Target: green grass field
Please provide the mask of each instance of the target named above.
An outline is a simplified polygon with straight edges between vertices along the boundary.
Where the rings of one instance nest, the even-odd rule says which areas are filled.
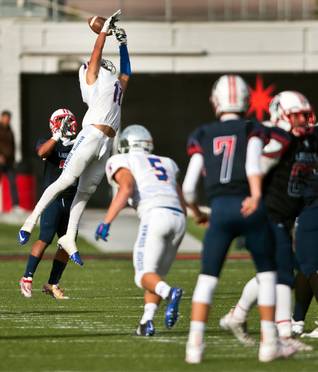
[[[235,303],[244,284],[253,274],[253,268],[250,261],[228,261],[224,270],[220,286],[216,294],[206,339],[207,345],[204,363],[197,366],[187,365],[184,361],[184,350],[188,331],[191,297],[199,267],[199,261],[182,260],[176,261],[167,280],[172,284],[177,284],[186,290],[181,306],[181,317],[174,329],[168,330],[164,329],[163,321],[164,305],[159,311],[155,322],[157,333],[154,338],[140,338],[133,335],[143,308],[142,299],[142,291],[134,286],[132,263],[127,260],[95,259],[86,261],[83,269],[72,264],[66,269],[62,283],[71,299],[66,301],[57,301],[41,293],[41,286],[46,282],[52,262],[44,260],[40,265],[34,281],[34,294],[32,299],[25,299],[20,295],[17,283],[23,272],[25,261],[2,259],[0,274],[1,283],[0,292],[0,371],[7,371],[164,371],[269,371],[318,371],[318,340],[307,341],[316,348],[313,352],[299,354],[292,359],[264,364],[257,363],[257,347],[247,348],[239,345],[231,336],[219,329],[218,320]],[[26,252],[30,248],[17,248],[15,242],[16,228],[2,225],[0,229],[0,254]],[[258,340],[258,317],[255,309],[250,316],[249,328],[253,336]],[[314,328],[314,322],[317,311],[317,304],[312,304],[306,325],[307,330]],[[82,240],[79,247],[87,253],[97,252]]]

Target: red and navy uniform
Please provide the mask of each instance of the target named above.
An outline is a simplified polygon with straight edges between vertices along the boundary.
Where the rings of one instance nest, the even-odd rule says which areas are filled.
[[[275,270],[275,265],[272,235],[264,204],[260,203],[259,207],[251,216],[244,218],[240,213],[242,202],[249,193],[249,188],[245,168],[247,144],[250,137],[257,136],[263,140],[264,144],[270,140],[270,129],[263,126],[257,122],[238,119],[236,120],[218,121],[202,126],[191,135],[188,142],[188,154],[201,153],[204,158],[205,174],[204,181],[206,193],[211,205],[211,215],[207,231],[204,240],[202,259],[202,273],[218,277],[222,268],[226,254],[234,238],[242,235],[246,237],[246,245],[252,254],[258,272],[271,271]]]
[[[293,242],[292,231],[296,219],[303,207],[303,199],[291,197],[288,193],[289,181],[290,175],[294,164],[297,151],[302,144],[303,138],[296,137],[287,132],[282,133],[287,148],[283,154],[279,153],[275,154],[269,154],[270,158],[278,156],[280,159],[279,163],[266,175],[263,184],[264,199],[271,226],[275,239],[276,253],[275,253],[277,269],[277,283],[293,287],[294,285],[294,270],[295,262],[293,248]]]
[[[307,277],[318,272],[318,251],[317,247],[318,235],[318,128],[315,127],[310,134],[305,137],[301,142],[301,146],[298,150],[296,156],[296,160],[291,174],[289,191],[291,195],[303,198],[305,205],[298,218],[298,225],[296,231],[296,258],[301,272]]]
[[[269,129],[256,122],[241,119],[237,120],[230,120],[222,122],[219,121],[204,125],[192,133],[188,142],[188,155],[191,156],[195,153],[201,153],[204,158],[204,164],[206,171],[204,182],[206,194],[209,201],[215,196],[224,195],[243,195],[247,196],[249,193],[249,188],[245,171],[245,165],[247,142],[251,136],[259,136],[266,144],[269,138]]]
[[[40,225],[40,232],[39,239],[49,244],[51,243],[56,233],[60,237],[66,233],[69,217],[70,209],[72,202],[77,190],[77,182],[66,189],[60,194],[57,197],[44,211],[41,216]],[[52,152],[44,161],[44,166],[43,189],[47,188],[51,183],[55,182],[62,172],[65,161],[73,145],[65,146],[63,145],[62,141],[58,141]],[[37,142],[36,149],[37,149],[48,140],[42,139]]]

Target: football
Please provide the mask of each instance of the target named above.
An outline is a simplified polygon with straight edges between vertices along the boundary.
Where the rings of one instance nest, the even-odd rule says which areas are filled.
[[[103,26],[106,19],[106,18],[99,16],[93,16],[88,19],[88,23],[92,31],[96,33],[97,34],[99,34]]]

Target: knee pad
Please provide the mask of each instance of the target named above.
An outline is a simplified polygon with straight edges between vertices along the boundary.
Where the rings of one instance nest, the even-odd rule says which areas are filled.
[[[276,272],[274,271],[267,271],[265,272],[257,273],[257,279],[259,284],[258,299],[258,305],[263,306],[274,306],[276,301],[276,287],[275,289],[276,283]]]
[[[213,276],[202,274],[200,274],[198,278],[196,286],[193,294],[192,301],[193,302],[206,304],[210,304],[216,287],[218,282],[218,278]]]
[[[141,282],[142,278],[144,274],[143,272],[137,272],[139,273],[135,273],[134,279],[136,286],[142,289],[143,288]]]

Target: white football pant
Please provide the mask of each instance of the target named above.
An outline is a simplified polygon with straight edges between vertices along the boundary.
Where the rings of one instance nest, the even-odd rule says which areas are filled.
[[[31,232],[43,210],[55,199],[57,195],[73,184],[80,177],[77,194],[74,199],[71,209],[76,209],[71,211],[72,221],[72,232],[75,225],[77,230],[78,223],[81,215],[90,196],[94,193],[104,174],[106,161],[111,151],[112,144],[113,140],[103,134],[104,133],[92,125],[82,129],[78,135],[73,147],[65,162],[64,169],[60,177],[45,190],[30,216],[26,220],[21,230]]]
[[[138,287],[142,288],[141,283],[142,276],[146,273],[153,272],[163,277],[167,274],[175,258],[179,246],[185,233],[186,225],[185,215],[181,213],[165,208],[153,208],[142,216],[139,227],[138,236],[134,246],[133,256],[133,260],[135,272],[135,282]]]

